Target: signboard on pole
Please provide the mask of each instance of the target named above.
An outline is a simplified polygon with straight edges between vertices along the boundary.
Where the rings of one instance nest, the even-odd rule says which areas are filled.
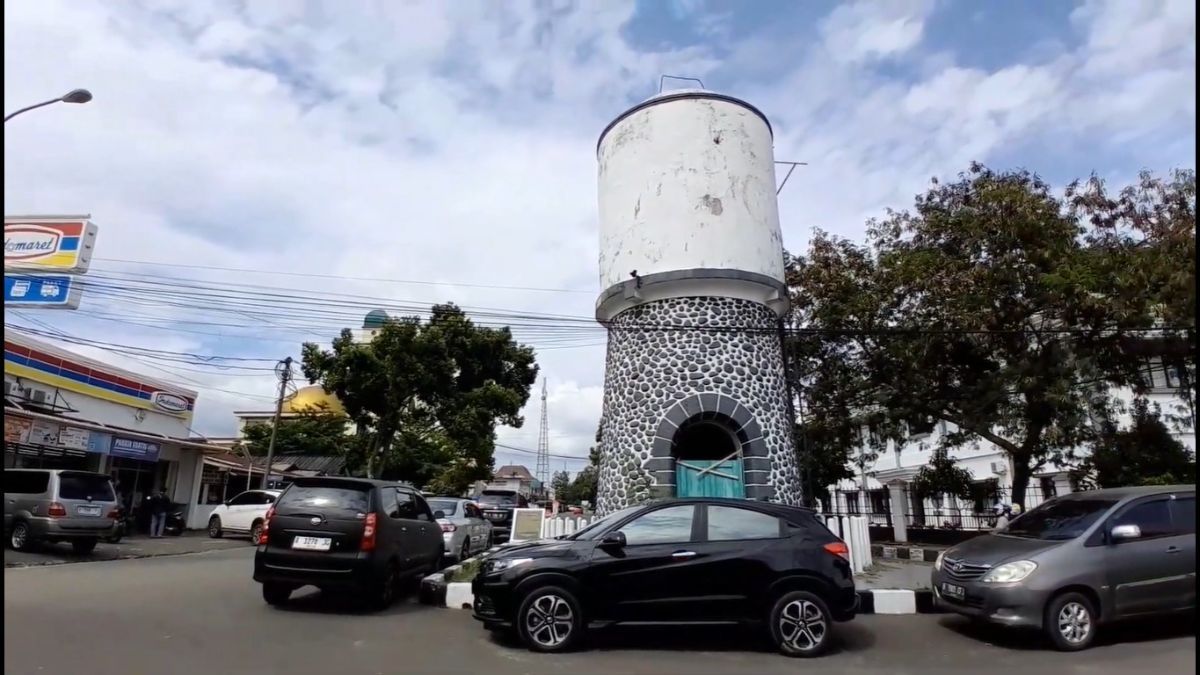
[[[82,274],[88,270],[98,229],[86,216],[6,216],[4,225],[5,243],[5,271],[19,270],[56,272],[66,274]]]
[[[510,535],[510,542],[515,543],[533,541],[541,538],[542,523],[545,517],[544,510],[540,508],[534,509],[517,508],[513,510],[513,523]]]
[[[33,307],[47,309],[77,309],[80,303],[83,287],[72,277],[65,275],[54,275],[6,274],[4,281],[4,305],[10,307]]]

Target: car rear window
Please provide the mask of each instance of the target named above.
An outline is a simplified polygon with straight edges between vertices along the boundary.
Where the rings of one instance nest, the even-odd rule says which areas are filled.
[[[64,500],[115,501],[115,496],[111,481],[109,477],[83,474],[62,473],[59,477],[59,497]]]
[[[451,500],[437,500],[435,499],[428,502],[430,508],[433,512],[442,511],[444,515],[448,517],[456,515],[458,506],[458,502]]]
[[[368,512],[368,492],[364,489],[349,487],[317,486],[303,486],[294,484],[281,496],[276,507],[280,513],[305,509]]]
[[[508,493],[500,494],[495,494],[483,493],[478,500],[483,506],[511,506],[517,504],[517,499],[516,495]]]

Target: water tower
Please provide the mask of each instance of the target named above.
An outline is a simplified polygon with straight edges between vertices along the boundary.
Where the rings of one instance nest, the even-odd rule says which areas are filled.
[[[739,99],[705,90],[688,89],[661,93],[620,114],[603,132],[598,143],[601,289],[595,316],[609,328],[602,421],[598,510],[604,514],[654,497],[712,495],[800,503],[800,483],[787,397],[778,319],[788,310],[770,123],[758,109]]]

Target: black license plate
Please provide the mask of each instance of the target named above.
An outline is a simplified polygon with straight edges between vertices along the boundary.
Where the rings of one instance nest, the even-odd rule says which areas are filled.
[[[941,588],[942,595],[950,599],[962,601],[965,597],[965,591],[964,587],[948,583],[942,583]]]
[[[508,514],[505,512],[486,512],[485,515],[488,520],[497,521],[502,521],[506,519]]]

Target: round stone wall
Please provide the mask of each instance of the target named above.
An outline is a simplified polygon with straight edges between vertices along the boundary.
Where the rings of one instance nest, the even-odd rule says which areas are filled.
[[[597,510],[601,515],[657,497],[674,496],[673,431],[687,419],[723,418],[735,421],[744,456],[743,465],[747,497],[793,504],[801,503],[799,473],[787,404],[787,393],[776,315],[768,307],[751,301],[716,297],[689,297],[649,302],[621,312],[609,324],[600,447],[601,455]]]

